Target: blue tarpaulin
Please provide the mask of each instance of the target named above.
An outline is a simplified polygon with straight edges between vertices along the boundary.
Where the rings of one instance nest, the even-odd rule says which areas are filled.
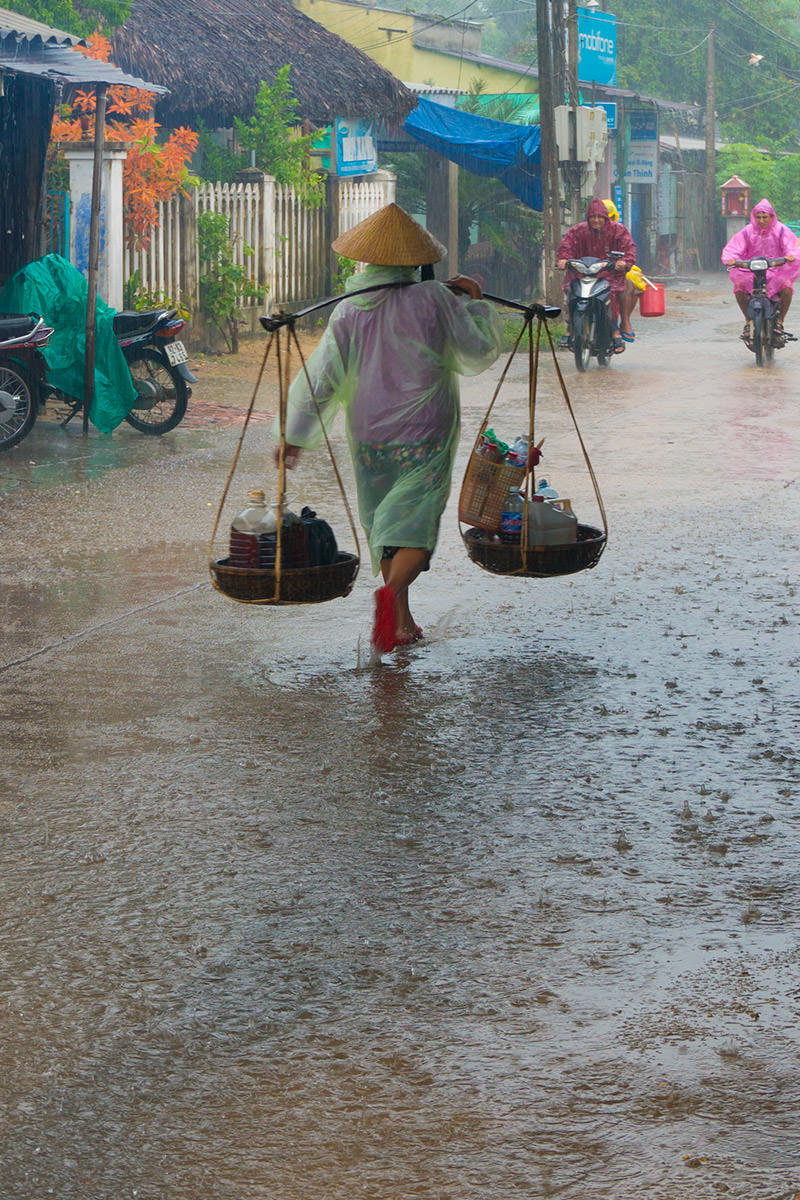
[[[417,106],[406,119],[404,128],[412,136],[451,161],[478,175],[497,177],[515,195],[536,212],[542,210],[540,126],[520,126],[467,113],[420,98]]]

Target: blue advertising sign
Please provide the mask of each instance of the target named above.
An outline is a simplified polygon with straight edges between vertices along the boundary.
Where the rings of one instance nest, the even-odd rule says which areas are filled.
[[[617,79],[616,67],[617,45],[616,19],[615,15],[603,12],[595,13],[578,8],[578,78],[580,82],[592,82],[616,87]]]
[[[607,114],[607,132],[615,131],[617,127],[617,106],[616,102],[596,102],[596,107],[600,107],[604,108]]]
[[[373,173],[378,170],[377,140],[375,122],[369,120],[336,118],[335,125],[336,149],[336,172],[338,176],[349,176]]]

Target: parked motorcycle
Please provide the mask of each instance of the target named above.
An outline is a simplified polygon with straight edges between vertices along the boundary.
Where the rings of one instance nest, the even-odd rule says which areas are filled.
[[[571,344],[577,369],[582,373],[588,368],[592,356],[596,357],[599,366],[606,367],[614,351],[611,306],[611,289],[609,281],[601,276],[601,272],[614,269],[615,260],[624,257],[620,251],[612,251],[607,259],[597,259],[591,256],[567,261],[567,269],[577,273],[566,288],[571,329]]]
[[[113,317],[113,327],[127,364],[138,396],[124,419],[141,433],[160,435],[176,427],[184,417],[191,394],[191,384],[197,381],[188,366],[188,356],[185,346],[177,337],[186,324],[174,308],[143,311],[119,311]],[[62,423],[63,427],[82,410],[83,402],[57,389],[49,388],[46,393],[71,409]]]
[[[783,331],[775,331],[775,325],[779,311],[779,302],[767,296],[767,272],[769,268],[782,265],[787,261],[784,256],[772,259],[762,258],[735,261],[731,266],[751,271],[753,275],[753,290],[747,306],[748,332],[740,336],[747,346],[755,355],[757,368],[773,363],[774,350],[783,348],[788,341],[797,341],[796,337]]]
[[[128,364],[138,397],[125,420],[140,432],[157,435],[167,432],[179,424],[185,414],[192,384],[198,382],[188,366],[188,356],[185,346],[177,337],[186,324],[175,309],[142,312],[122,311],[114,316],[114,329]]]
[[[38,315],[2,315],[0,319],[0,451],[11,448],[26,437],[35,423],[45,383],[46,363],[41,351],[48,343],[54,331]]]

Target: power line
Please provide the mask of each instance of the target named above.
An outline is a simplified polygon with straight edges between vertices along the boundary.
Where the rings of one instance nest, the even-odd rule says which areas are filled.
[[[729,102],[736,107],[737,111],[749,111],[771,101],[779,96],[798,90],[800,87],[800,83],[796,83],[789,87],[769,94],[762,99],[748,105],[742,105],[740,101],[735,101]]]
[[[789,46],[800,53],[800,46],[759,21],[737,5],[731,0],[722,0],[725,4],[739,15],[745,18],[773,37]]]
[[[768,71],[773,78],[786,78],[796,81],[800,78],[800,74],[792,69],[781,66],[774,62],[767,59],[759,62],[757,70],[764,73]],[[740,47],[733,47],[729,44],[718,42],[718,47],[727,59],[738,66],[742,65],[742,59],[748,58],[751,52]]]
[[[673,34],[678,31],[677,26],[668,26],[658,27],[648,24],[642,24],[618,19],[616,23],[617,27],[623,27],[635,29],[645,29],[650,33],[661,32]],[[707,26],[697,27],[693,27],[681,26],[679,31],[686,33],[696,33],[707,32]]]
[[[707,33],[705,37],[696,45],[688,50],[671,54],[665,51],[660,52],[665,56],[671,58],[678,58],[693,53],[708,42],[710,35]]]
[[[450,16],[438,18],[416,30],[412,28],[412,31],[395,39],[396,44],[414,37],[417,34],[426,32],[428,30],[457,19],[475,5],[480,0],[469,0],[469,2]],[[381,48],[385,43],[383,39],[382,41],[361,48],[362,52],[367,53],[371,50]]]

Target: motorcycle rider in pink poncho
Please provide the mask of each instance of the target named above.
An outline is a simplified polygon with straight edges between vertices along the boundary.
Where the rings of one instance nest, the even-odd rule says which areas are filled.
[[[331,243],[336,252],[368,266],[346,281],[347,293],[371,286],[378,290],[345,298],[336,307],[317,347],[306,365],[320,416],[302,371],[289,388],[286,434],[285,463],[293,466],[301,448],[314,449],[324,440],[319,417],[328,431],[341,404],[344,410],[358,496],[359,514],[369,542],[373,573],[381,573],[385,584],[376,591],[372,643],[379,655],[423,636],[409,609],[408,588],[426,568],[437,542],[440,519],[447,502],[460,430],[459,375],[479,374],[496,360],[502,349],[502,327],[493,304],[482,300],[480,286],[470,277],[458,275],[444,283],[424,277],[447,250],[396,204],[389,204]]]
[[[800,272],[800,263],[797,259],[798,243],[796,235],[785,225],[778,221],[772,205],[763,198],[751,210],[749,224],[731,238],[722,251],[722,262],[729,270],[735,297],[743,314],[747,317],[747,309],[753,286],[753,272],[730,266],[735,261],[749,260],[756,257],[774,258],[785,257],[788,261],[783,265],[769,268],[767,272],[767,292],[769,297],[778,300],[779,312],[774,330],[781,335],[784,331],[783,322],[791,304],[794,282]],[[743,336],[749,335],[749,320],[745,325]]]

